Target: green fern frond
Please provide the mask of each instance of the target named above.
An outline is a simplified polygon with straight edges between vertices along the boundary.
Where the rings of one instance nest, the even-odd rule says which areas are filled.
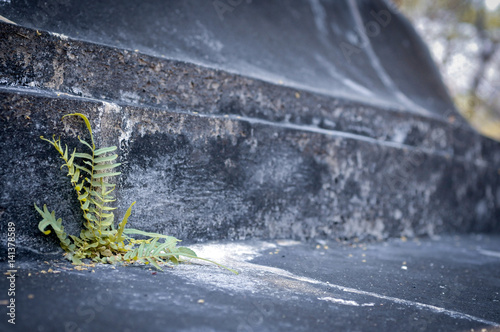
[[[51,233],[51,230],[46,230],[50,225],[55,232],[60,242],[62,248],[66,251],[71,251],[75,249],[75,245],[71,242],[67,235],[64,231],[64,227],[62,225],[62,219],[60,218],[56,220],[55,215],[55,211],[49,212],[46,205],[43,206],[43,212],[35,203],[34,205],[35,209],[38,211],[43,218],[40,222],[38,226],[40,231],[47,235]]]
[[[134,201],[129,207],[126,212],[123,218],[118,227],[118,229],[114,239],[114,241],[120,243],[124,241],[125,239],[124,235],[123,237],[124,230],[132,211],[132,207],[134,206],[136,202]]]
[[[177,247],[179,240],[174,237],[125,227],[135,202],[130,205],[116,230],[114,223],[114,212],[116,208],[108,205],[116,200],[112,194],[116,186],[108,181],[121,173],[114,170],[122,164],[115,162],[119,155],[110,153],[116,151],[117,147],[113,146],[96,149],[90,122],[86,116],[80,113],[72,113],[62,117],[76,116],[82,118],[90,135],[90,143],[79,137],[80,142],[88,151],[82,152],[75,149],[69,154],[67,145],[62,146],[60,138],[45,139],[42,135],[41,139],[51,144],[59,153],[64,162],[61,168],[66,167],[68,171],[67,175],[76,193],[82,212],[84,228],[80,231],[80,237],[65,234],[61,219],[55,219],[55,212],[50,213],[45,205],[42,212],[35,204],[35,208],[43,218],[38,227],[45,234],[50,234],[49,225],[54,230],[61,243],[62,248],[67,252],[67,258],[75,264],[81,264],[81,259],[91,259],[97,262],[108,263],[126,262],[128,263],[139,262],[152,265],[162,271],[160,264],[170,263],[177,264],[185,258],[202,260],[213,263],[232,272],[238,274],[235,270],[226,267],[210,260],[198,257],[194,251],[185,247]],[[147,237],[147,239],[135,239],[130,235],[137,235]]]

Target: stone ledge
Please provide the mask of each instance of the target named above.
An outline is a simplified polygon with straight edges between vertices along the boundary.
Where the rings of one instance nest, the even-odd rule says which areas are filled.
[[[472,130],[451,106],[445,115],[422,116],[400,109],[382,108],[348,100],[302,91],[184,62],[157,58],[152,56],[71,39],[43,31],[35,30],[8,24],[0,23],[0,45],[2,49],[16,51],[0,53],[0,86],[35,88],[50,93],[57,92],[115,103],[168,109],[173,111],[192,112],[214,115],[229,115],[260,119],[286,125],[309,126],[315,128],[343,132],[417,148],[435,150],[451,156],[482,160],[500,164],[500,149],[494,148],[497,144],[480,136]]]
[[[39,139],[40,135],[60,134],[69,145],[75,145],[77,133],[84,133],[84,127],[75,123],[70,126],[59,121],[62,115],[73,112],[83,112],[92,120],[97,143],[119,146],[123,173],[118,184],[118,218],[132,201],[137,201],[130,222],[132,227],[159,232],[190,240],[264,238],[290,238],[299,239],[352,237],[382,239],[393,236],[417,236],[448,232],[488,231],[499,230],[499,180],[497,169],[487,165],[436,153],[341,135],[336,132],[316,132],[235,117],[213,116],[155,108],[113,104],[60,94],[51,97],[41,93],[4,89],[1,91],[0,134],[1,157],[9,162],[0,170],[2,220],[0,232],[4,231],[8,221],[15,221],[19,228],[19,245],[50,250],[53,238],[42,236],[36,227],[38,217],[33,208],[33,201],[40,205],[45,203],[61,217],[69,233],[76,233],[80,226],[78,220],[79,211],[64,173],[58,170],[58,158],[49,145]]]
[[[291,241],[248,241],[207,243],[194,246],[199,255],[220,261],[237,269],[241,274],[235,275],[214,266],[194,261],[159,273],[144,266],[112,267],[108,265],[84,266],[80,271],[57,255],[37,255],[19,250],[16,279],[16,331],[103,331],[154,330],[199,331],[370,331],[500,331],[498,276],[500,271],[500,238],[496,236],[467,236],[409,241],[391,240],[386,243],[346,245],[331,241],[304,244]],[[11,332],[6,316],[0,322],[0,329]],[[8,279],[4,276],[0,282],[3,289],[8,290]],[[0,300],[7,299],[6,291]]]

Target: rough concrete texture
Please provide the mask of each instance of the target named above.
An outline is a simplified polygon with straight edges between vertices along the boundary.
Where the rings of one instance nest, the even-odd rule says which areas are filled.
[[[491,150],[484,154],[482,146],[492,144],[473,133],[451,104],[430,116],[422,116],[406,112],[404,108],[376,108],[367,103],[357,103],[349,99],[340,99],[303,91],[240,76],[183,62],[164,60],[143,54],[122,50],[70,39],[45,32],[0,23],[0,44],[2,49],[15,51],[0,54],[0,85],[7,87],[25,87],[39,91],[59,92],[123,105],[150,106],[183,112],[197,112],[209,115],[233,115],[264,120],[279,124],[296,125],[305,129],[323,129],[345,132],[385,141],[462,156],[499,161],[498,151],[490,157]]]
[[[0,322],[0,330],[68,331],[139,330],[219,331],[402,330],[414,331],[493,330],[499,325],[498,236],[465,236],[409,242],[395,240],[366,246],[355,241],[452,233],[500,231],[500,145],[476,134],[456,113],[424,47],[407,22],[392,11],[393,20],[371,44],[363,40],[362,24],[376,20],[371,13],[387,9],[382,1],[282,1],[254,1],[248,12],[235,8],[227,19],[233,30],[224,29],[207,9],[213,2],[168,2],[169,11],[150,15],[156,1],[144,2],[136,7],[107,6],[106,0],[87,4],[63,0],[38,2],[30,7],[30,1],[0,1],[0,14],[30,28],[0,23],[0,139],[0,234],[7,234],[7,224],[16,223],[16,326],[7,325],[6,314]],[[136,228],[172,235],[188,241],[238,240],[192,245],[200,256],[217,260],[242,272],[238,277],[214,266],[193,262],[159,274],[143,266],[128,267],[92,266],[79,270],[63,260],[53,235],[43,236],[36,227],[40,219],[32,203],[53,208],[69,234],[77,234],[81,225],[79,208],[55,150],[38,137],[58,135],[71,147],[78,146],[77,135],[87,136],[84,125],[76,119],[61,120],[62,115],[79,111],[90,118],[98,146],[118,145],[122,174],[117,181],[117,220],[132,201],[137,201],[128,225]],[[362,50],[345,62],[335,45],[344,38]],[[195,40],[213,42],[222,31],[230,31],[223,43],[198,44]],[[399,57],[387,52],[392,42],[405,48]],[[267,33],[246,30],[253,18]],[[6,260],[6,237],[2,237],[0,261]],[[6,291],[11,283],[0,277],[0,288]],[[333,239],[352,239],[351,245],[335,243]],[[324,13],[342,13],[336,21]],[[180,30],[169,29],[165,22],[177,25]],[[298,33],[276,34],[278,30]],[[224,48],[210,51],[210,45]]]
[[[22,26],[49,31],[72,38],[134,51],[158,57],[184,61],[296,88],[373,105],[421,114],[445,115],[451,107],[451,102],[427,49],[411,25],[387,0],[346,0],[342,1],[304,0],[269,1],[265,0],[223,0],[211,1],[189,0],[178,1],[150,0],[138,2],[134,0],[121,0],[119,5],[113,0],[103,0],[90,3],[76,0],[0,1],[0,14]],[[138,88],[131,91],[123,90],[133,100],[142,94]],[[115,74],[121,70],[109,63],[108,74]],[[82,75],[81,79],[92,81],[91,75]],[[148,72],[147,61],[143,69]]]
[[[0,331],[138,331],[245,331],[450,331],[487,332],[500,331],[500,238],[496,236],[479,236],[469,235],[412,241],[392,240],[384,243],[368,244],[327,241],[306,244],[288,240],[268,241],[247,241],[208,243],[193,246],[200,255],[220,261],[238,270],[239,275],[196,261],[159,272],[143,266],[112,267],[108,265],[84,266],[79,269],[60,259],[59,254],[37,254],[19,250],[18,256],[24,259],[18,263],[15,281],[16,325],[7,323],[6,291],[0,295],[1,308]],[[5,276],[0,281],[0,289],[7,290],[10,283]]]
[[[76,146],[76,134],[85,134],[84,124],[75,120],[60,121],[61,115],[73,112],[84,112],[91,119],[98,145],[118,145],[122,163],[117,194],[119,219],[132,201],[137,201],[129,223],[131,227],[168,234],[184,239],[202,240],[213,239],[244,239],[249,237],[298,239],[352,237],[383,239],[390,236],[413,236],[445,232],[498,231],[499,195],[497,169],[479,159],[456,158],[452,155],[317,128],[275,123],[247,117],[206,115],[143,107],[122,106],[66,95],[33,94],[28,90],[16,90],[9,88],[0,91],[2,128],[1,157],[8,161],[1,171],[2,195],[2,218],[1,231],[5,231],[7,222],[16,221],[18,243],[39,250],[49,250],[50,237],[42,236],[36,227],[38,217],[32,203],[46,204],[62,218],[68,231],[76,233],[80,224],[78,207],[64,172],[59,169],[58,153],[38,136],[57,134],[71,146]]]
[[[244,239],[250,237],[299,239],[353,237],[381,239],[401,235],[411,236],[447,232],[488,231],[499,230],[500,194],[497,166],[500,161],[500,150],[497,144],[476,134],[452,111],[430,117],[393,109],[386,109],[294,89],[195,65],[102,46],[8,24],[0,24],[0,48],[13,51],[0,53],[1,111],[1,157],[10,161],[0,170],[2,233],[8,221],[17,222],[19,244],[38,250],[51,250],[54,238],[41,236],[36,227],[38,219],[32,203],[46,204],[62,218],[68,231],[78,233],[79,211],[64,172],[59,171],[57,153],[38,136],[61,135],[71,147],[76,145],[76,135],[85,133],[85,128],[76,121],[59,121],[63,113],[82,112],[90,117],[98,144],[119,146],[123,173],[118,182],[118,219],[132,201],[137,201],[130,223],[133,227],[170,234],[185,239]]]

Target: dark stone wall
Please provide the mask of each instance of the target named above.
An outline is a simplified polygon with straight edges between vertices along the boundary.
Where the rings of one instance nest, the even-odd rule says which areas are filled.
[[[98,145],[118,145],[122,164],[117,193],[118,220],[131,202],[137,201],[130,222],[131,227],[168,234],[189,240],[261,238],[364,238],[382,239],[391,236],[419,236],[449,232],[487,232],[500,230],[499,144],[475,134],[452,110],[442,116],[430,117],[299,90],[188,63],[170,60],[53,35],[49,33],[0,23],[0,49],[9,51],[0,53],[0,156],[5,163],[0,172],[0,233],[4,234],[8,221],[16,221],[19,245],[36,250],[52,250],[55,238],[43,236],[37,229],[39,218],[33,207],[33,202],[54,209],[70,233],[76,234],[80,225],[79,210],[64,171],[60,171],[57,152],[38,136],[60,135],[71,146],[77,145],[76,135],[85,135],[85,127],[76,120],[60,121],[62,115],[74,112],[85,113],[91,120]]]
[[[305,90],[387,108],[396,108],[403,112],[430,115],[446,115],[452,104],[427,49],[411,25],[387,0],[281,0],[277,1],[261,0],[141,0],[122,0],[118,3],[114,0],[87,1],[73,0],[13,0],[0,2],[0,14],[22,26],[56,33],[70,38],[146,54],[156,57],[183,61]],[[109,62],[108,74],[113,75],[123,67],[114,67]],[[134,100],[141,90],[135,90],[130,98]],[[145,62],[144,73],[150,71]],[[96,59],[101,56],[94,53]]]

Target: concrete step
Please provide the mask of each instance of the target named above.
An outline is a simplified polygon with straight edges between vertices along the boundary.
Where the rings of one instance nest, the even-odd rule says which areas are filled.
[[[327,241],[306,244],[288,240],[219,242],[200,244],[194,247],[200,255],[218,260],[238,270],[240,274],[236,275],[215,266],[193,261],[159,273],[144,266],[113,267],[109,265],[75,267],[55,254],[36,255],[28,251],[20,251],[24,261],[16,263],[15,326],[8,323],[6,314],[0,321],[0,330],[5,331],[116,331],[159,330],[192,331],[452,331],[500,331],[500,295],[499,291],[500,257],[500,237],[491,235],[469,235],[418,240],[393,239],[383,243],[343,243]],[[0,297],[3,307],[7,299],[8,279],[4,276],[0,281],[0,288],[5,291]]]
[[[117,193],[117,218],[121,217],[131,202],[137,201],[129,226],[192,240],[264,238],[323,239],[346,238],[383,239],[393,236],[421,236],[445,232],[496,231],[500,230],[499,144],[475,134],[456,114],[427,116],[309,92],[178,61],[170,60],[72,39],[42,31],[0,23],[2,48],[16,51],[1,53],[0,155],[7,161],[0,171],[2,233],[10,221],[17,223],[19,244],[39,250],[53,250],[55,237],[43,237],[36,227],[38,219],[33,203],[54,209],[70,233],[77,234],[81,223],[78,208],[64,172],[59,171],[57,153],[40,136],[60,135],[70,146],[76,146],[76,135],[85,135],[85,127],[76,121],[60,121],[62,115],[74,112],[84,113],[91,119],[97,144],[118,145],[122,164]]]
[[[500,232],[500,145],[475,133],[456,112],[425,46],[407,21],[384,1],[171,1],[153,0],[139,3],[131,0],[87,2],[60,0],[37,2],[0,2],[0,20],[10,19],[20,25],[0,23],[0,159],[0,234],[9,234],[8,225],[15,224],[15,280],[16,326],[0,319],[1,331],[67,331],[140,330],[219,331],[404,330],[412,331],[499,330],[498,235],[470,235],[434,237],[441,233]],[[88,138],[84,124],[61,116],[78,111],[89,116],[98,146],[118,145],[122,174],[117,181],[117,219],[137,200],[128,226],[179,237],[201,255],[239,270],[240,276],[194,261],[160,273],[143,266],[72,265],[63,260],[55,236],[43,236],[37,227],[40,218],[32,206],[46,204],[57,213],[68,233],[77,235],[81,227],[80,210],[56,152],[39,137],[58,135],[71,147],[78,145],[78,134]],[[1,290],[12,288],[12,276],[0,279]],[[7,253],[4,236],[0,246],[4,261]],[[0,304],[10,303],[4,292]],[[397,237],[384,242],[369,242]]]

